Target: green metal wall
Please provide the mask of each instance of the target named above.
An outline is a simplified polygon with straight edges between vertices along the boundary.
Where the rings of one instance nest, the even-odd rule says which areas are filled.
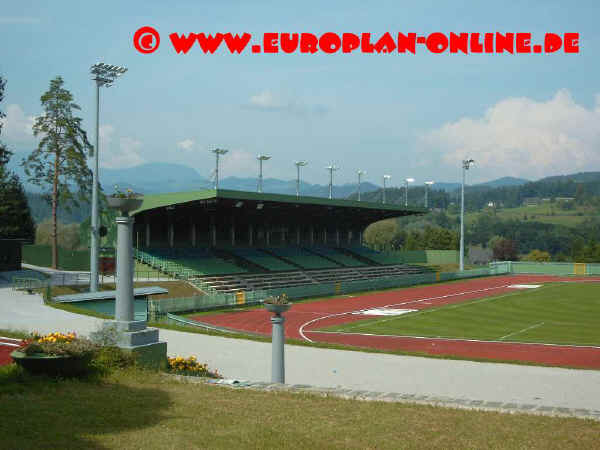
[[[512,262],[498,262],[490,263],[490,270],[495,273],[536,274],[555,275],[559,276],[584,275],[600,275],[600,264],[574,263],[569,263],[549,262],[545,263],[527,262]]]
[[[455,250],[417,250],[413,251],[384,252],[384,254],[396,257],[399,262],[411,264],[433,264],[437,265],[442,264],[451,264],[459,262],[459,252]]]
[[[73,251],[59,248],[58,252],[59,264],[59,269],[74,271],[90,271],[90,250]],[[23,245],[22,261],[25,263],[43,267],[50,267],[52,264],[52,247],[49,245]]]

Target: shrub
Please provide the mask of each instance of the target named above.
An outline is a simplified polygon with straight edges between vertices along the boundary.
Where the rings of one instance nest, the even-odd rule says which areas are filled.
[[[134,366],[136,362],[136,358],[132,353],[124,351],[118,347],[114,346],[105,346],[99,348],[95,354],[92,362],[95,368],[103,372],[110,372],[111,370],[124,368]]]
[[[526,261],[541,262],[548,262],[551,260],[551,256],[548,252],[539,250],[538,249],[534,249],[522,259]]]

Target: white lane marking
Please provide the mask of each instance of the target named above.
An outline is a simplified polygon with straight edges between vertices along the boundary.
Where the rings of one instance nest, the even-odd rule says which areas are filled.
[[[535,284],[513,284],[515,285],[510,285],[509,288],[520,289],[535,289],[540,287],[543,285]]]
[[[397,316],[409,313],[419,311],[414,309],[404,309],[382,308],[374,308],[365,310],[351,313],[351,314],[360,315],[387,316]]]
[[[405,335],[372,334],[370,333],[345,332],[333,331],[306,330],[307,333],[328,334],[350,335],[380,337],[405,338],[427,340],[457,341],[462,342],[492,343],[507,344],[530,345],[539,345],[555,347],[582,348],[600,349],[600,346],[567,344],[558,344],[535,342],[506,341],[492,340],[485,340],[461,338],[436,337]]]
[[[20,347],[20,345],[19,344],[15,344],[11,343],[0,342],[0,346],[5,346],[16,347]]]
[[[441,310],[442,308],[447,309],[453,309],[471,306],[482,302],[493,301],[509,296],[512,296],[516,294],[515,292],[510,292],[512,293],[497,296],[489,297],[484,298],[469,302],[461,303],[454,305],[442,305],[438,308],[434,308],[419,310],[415,310],[417,311],[409,317],[413,317],[422,314],[430,313]],[[358,328],[366,326],[370,326],[375,324],[379,324],[397,319],[399,317],[392,317],[378,320],[374,320],[367,322],[363,323],[359,322],[354,325],[347,327],[347,329]]]
[[[521,333],[538,327],[544,324],[544,322],[539,322],[541,323],[535,324],[533,325],[523,329],[506,335],[499,338],[500,341],[508,337],[516,335]]]
[[[504,285],[491,287],[476,290],[450,294],[434,297],[429,297],[421,299],[401,302],[382,306],[382,308],[405,305],[415,303],[419,303],[427,301],[459,296],[475,293],[477,293],[509,287],[508,283]],[[361,310],[348,311],[340,313],[326,315],[311,320],[300,326],[299,331],[300,336],[305,340],[309,342],[314,342],[304,334],[304,328],[311,324],[324,319],[340,316],[357,312],[370,308],[365,308]]]
[[[5,337],[0,336],[0,340],[6,340],[18,342],[22,342],[22,340],[21,339],[17,339],[13,338]]]

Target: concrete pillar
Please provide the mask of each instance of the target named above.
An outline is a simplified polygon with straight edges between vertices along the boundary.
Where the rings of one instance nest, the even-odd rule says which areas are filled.
[[[174,225],[170,220],[168,227],[168,237],[170,249],[174,247]]]
[[[210,236],[210,242],[213,247],[216,247],[217,241],[217,237],[216,224],[215,222],[216,220],[214,215],[211,215],[210,220],[210,232],[209,230]]]
[[[285,319],[281,314],[276,314],[271,317],[272,327],[272,383],[285,383],[285,372],[284,349],[284,323]]]
[[[324,228],[323,233],[323,244],[327,245],[327,228]]]
[[[352,230],[348,229],[350,230],[347,230],[347,241],[348,245],[351,245],[352,237]]]
[[[117,284],[115,308],[115,319],[120,322],[129,322],[134,320],[133,274],[133,258],[132,231],[134,219],[130,217],[116,217],[117,229],[117,253],[116,257],[117,269]]]
[[[281,244],[284,244],[286,241],[286,231],[284,227],[282,227],[281,230],[281,236],[280,240]]]
[[[310,237],[310,245],[313,246],[314,246],[314,226],[312,225],[310,225],[309,233]]]
[[[253,225],[250,223],[248,226],[248,242],[249,246],[252,246],[253,244]]]
[[[148,222],[146,222],[145,227],[145,245],[147,248],[150,247],[151,238],[150,231],[150,223]]]
[[[270,246],[270,227],[271,226],[267,225],[265,227],[265,236],[266,246]]]
[[[231,239],[231,245],[234,246],[235,246],[236,239],[235,238],[235,221],[233,217],[231,219],[230,235]]]
[[[197,240],[196,237],[196,225],[192,218],[190,226],[191,227],[190,232],[191,230],[191,241],[192,247],[196,247]]]
[[[336,246],[339,247],[340,245],[340,234],[339,229],[336,228]]]
[[[299,247],[301,243],[301,230],[299,226],[296,229],[296,243]]]
[[[359,241],[359,245],[362,246],[363,244],[363,234],[362,230],[359,230],[358,235]]]

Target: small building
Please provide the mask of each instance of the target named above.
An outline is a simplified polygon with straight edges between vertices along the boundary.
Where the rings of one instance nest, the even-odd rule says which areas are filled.
[[[22,252],[22,245],[27,241],[23,239],[14,239],[0,238],[0,271],[12,271],[21,270]]]
[[[525,197],[523,200],[523,206],[536,206],[540,204],[541,203],[541,199],[538,197]]]

